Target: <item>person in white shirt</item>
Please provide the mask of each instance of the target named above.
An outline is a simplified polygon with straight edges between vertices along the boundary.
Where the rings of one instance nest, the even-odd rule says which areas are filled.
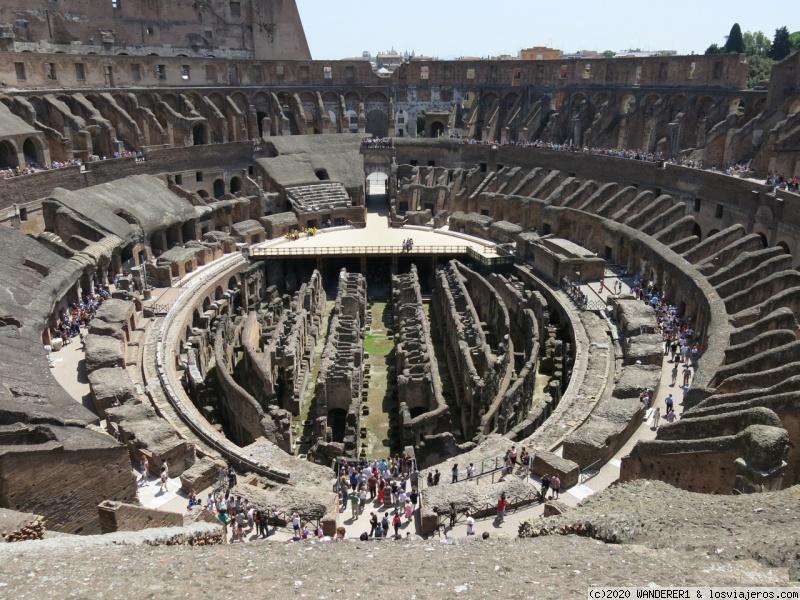
[[[468,514],[466,521],[467,527],[467,535],[469,536],[474,535],[474,523],[475,521],[471,514]]]

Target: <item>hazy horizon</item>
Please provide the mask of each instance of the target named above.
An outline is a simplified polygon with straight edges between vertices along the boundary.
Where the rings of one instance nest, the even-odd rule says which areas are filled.
[[[615,51],[637,48],[644,50],[675,50],[680,54],[703,53],[712,42],[722,45],[734,22],[738,22],[743,31],[763,31],[771,40],[777,27],[786,26],[792,31],[800,30],[796,8],[796,4],[783,0],[768,0],[757,5],[739,0],[724,2],[694,2],[675,0],[671,4],[635,2],[631,0],[617,0],[613,5],[576,0],[562,13],[539,2],[519,0],[488,3],[476,0],[441,0],[437,2],[409,0],[388,10],[388,15],[375,18],[376,3],[363,0],[349,0],[333,4],[328,0],[296,0],[312,56],[316,60],[360,57],[363,51],[378,52],[390,50],[440,57],[516,55],[520,49],[535,46],[549,46],[569,53],[582,50]]]

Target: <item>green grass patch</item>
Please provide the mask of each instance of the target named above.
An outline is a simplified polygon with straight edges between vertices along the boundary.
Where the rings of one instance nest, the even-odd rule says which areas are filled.
[[[371,355],[380,356],[385,356],[389,354],[393,348],[393,340],[388,339],[385,335],[374,335],[368,334],[365,339],[364,347],[366,352]]]

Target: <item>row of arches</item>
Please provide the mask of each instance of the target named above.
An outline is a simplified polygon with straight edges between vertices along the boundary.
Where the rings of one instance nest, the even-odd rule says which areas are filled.
[[[27,137],[22,141],[21,148],[13,138],[7,138],[0,141],[0,169],[13,169],[19,167],[25,167],[26,165],[44,167],[47,162],[41,141],[34,137]]]

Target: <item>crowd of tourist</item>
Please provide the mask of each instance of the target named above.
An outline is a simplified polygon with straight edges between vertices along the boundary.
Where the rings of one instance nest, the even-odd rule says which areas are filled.
[[[362,459],[356,463],[341,462],[339,469],[339,491],[343,511],[349,505],[353,521],[366,510],[367,502],[372,502],[377,511],[370,514],[370,531],[361,533],[361,539],[382,539],[390,536],[399,537],[403,518],[410,523],[419,500],[419,493],[416,486],[410,482],[415,476],[413,459],[407,455],[369,461]],[[379,519],[378,513],[382,511],[384,515]]]
[[[412,251],[414,243],[412,238],[408,238],[403,240],[402,244],[402,248],[404,253]]]
[[[105,289],[98,287],[96,293],[84,295],[82,300],[76,304],[72,304],[67,308],[62,309],[61,314],[57,316],[55,328],[52,333],[54,339],[59,337],[64,345],[69,344],[73,338],[78,337],[83,341],[83,334],[80,327],[87,327],[97,310],[109,296],[109,292]]]
[[[778,189],[785,190],[792,192],[796,192],[800,191],[800,183],[797,177],[795,176],[788,180],[782,175],[776,173],[774,175],[770,172],[767,176],[765,183]]]
[[[32,174],[44,171],[53,170],[76,166],[81,167],[85,164],[81,159],[70,159],[61,161],[53,161],[48,165],[44,166],[34,161],[27,161],[23,166],[9,167],[0,169],[0,177],[5,179],[19,176]],[[140,151],[115,151],[111,158],[115,159],[122,158],[135,158],[137,162],[145,160],[144,154]],[[94,157],[91,162],[96,162],[108,160],[105,155]]]
[[[568,143],[561,144],[539,140],[529,141],[508,141],[504,142],[480,140],[469,138],[463,141],[469,145],[484,145],[508,147],[535,148],[555,151],[610,156],[621,158],[651,162],[659,162],[665,160],[663,153],[659,152],[651,152],[640,150],[632,150],[613,148],[606,148],[579,146]]]
[[[564,276],[561,281],[562,288],[571,298],[578,308],[585,308],[589,301],[589,297],[581,289],[578,283],[572,282],[568,276]]]
[[[362,140],[362,148],[393,148],[393,143],[392,138],[370,138]]]

